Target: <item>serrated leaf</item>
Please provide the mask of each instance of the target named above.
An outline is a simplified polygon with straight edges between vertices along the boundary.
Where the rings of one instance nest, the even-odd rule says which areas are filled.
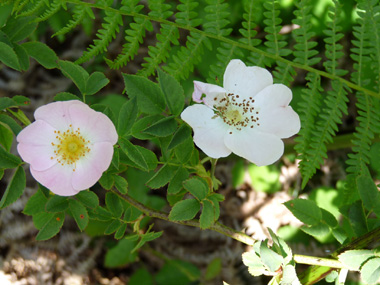
[[[45,208],[45,205],[48,199],[45,196],[40,189],[37,192],[30,197],[23,211],[24,214],[29,215],[35,215],[35,214],[43,212]]]
[[[87,80],[86,85],[85,94],[88,95],[93,95],[103,88],[104,87],[109,83],[109,79],[102,73],[97,71],[91,74]]]
[[[23,193],[26,186],[26,178],[24,169],[20,166],[19,166],[15,172],[4,193],[1,199],[0,204],[0,209],[2,209],[15,202]],[[2,148],[0,145],[0,149]]]
[[[85,94],[86,88],[86,84],[89,77],[89,75],[86,70],[82,67],[74,63],[73,62],[60,60],[59,63],[60,68],[64,76],[65,76],[73,81],[73,82],[78,88],[82,94]]]
[[[194,143],[192,138],[190,136],[189,138],[177,146],[176,146],[175,150],[175,154],[178,159],[180,163],[185,164],[189,161],[193,153],[194,149]]]
[[[81,191],[75,196],[81,203],[87,207],[92,209],[96,208],[99,204],[99,199],[97,195],[94,192],[87,190],[83,191]]]
[[[338,224],[338,222],[333,214],[326,210],[322,208],[320,208],[322,215],[322,219],[329,227],[333,228],[337,226]]]
[[[71,93],[67,92],[61,92],[55,95],[53,100],[56,101],[64,101],[75,100],[79,100],[81,99],[77,96]]]
[[[182,112],[184,105],[184,101],[185,97],[183,88],[180,84],[175,78],[159,69],[158,70],[158,81],[165,98],[165,100],[171,114],[178,116]]]
[[[65,217],[65,213],[55,213],[41,229],[36,237],[37,242],[38,241],[47,240],[55,236],[60,230],[64,222]]]
[[[162,166],[146,184],[149,187],[153,189],[157,189],[162,187],[166,185],[173,177],[175,173],[176,167],[166,164]]]
[[[17,17],[11,16],[8,20],[5,27],[1,29],[4,32],[8,35],[9,40],[13,42],[18,42],[23,40],[29,36],[37,27],[37,23],[33,21],[34,17],[28,16],[21,17]]]
[[[273,245],[272,248],[276,250],[276,252],[281,254],[284,258],[289,259],[285,263],[289,262],[292,258],[292,252],[290,248],[284,240],[276,235],[270,228],[267,228],[270,234],[273,241]]]
[[[306,233],[315,237],[321,237],[326,235],[331,232],[330,231],[329,227],[327,225],[320,223],[320,224],[309,226],[302,226],[301,229],[303,231]]]
[[[39,230],[55,215],[55,213],[39,212],[41,213],[34,214],[32,217],[34,226]]]
[[[52,212],[54,213],[58,212],[62,212],[66,210],[69,206],[68,201],[68,197],[61,196],[57,195],[54,195],[48,200],[45,206],[45,210],[48,212]]]
[[[205,280],[208,281],[209,281],[215,278],[221,273],[222,267],[222,262],[221,258],[218,257],[214,259],[207,265],[205,276]]]
[[[159,137],[165,137],[173,134],[177,128],[177,124],[174,117],[166,117],[153,124],[144,130],[143,131],[144,133]]]
[[[25,71],[29,69],[30,65],[29,56],[25,48],[22,46],[18,44],[13,44],[13,48],[17,56],[20,66],[21,70]]]
[[[118,175],[117,174],[114,178],[115,182],[115,186],[118,191],[123,194],[127,194],[128,190],[128,183],[126,179],[125,178]]]
[[[266,243],[262,242],[260,246],[260,257],[263,264],[267,266],[271,272],[274,272],[278,270],[283,262],[284,258],[280,255],[273,251],[274,250],[269,249]]]
[[[200,203],[195,199],[188,199],[180,201],[174,205],[169,215],[169,219],[173,221],[182,221],[189,220],[193,219],[200,209]]]
[[[294,216],[302,222],[309,225],[315,225],[319,223],[321,221],[322,215],[320,208],[313,201],[304,199],[295,199],[284,203],[287,208],[292,212]]]
[[[174,134],[169,144],[168,149],[169,150],[173,149],[174,148],[178,145],[180,144],[190,137],[191,137],[192,132],[190,127],[186,124],[182,124]]]
[[[58,61],[59,59],[55,52],[49,47],[45,44],[41,42],[36,41],[34,42],[26,42],[21,45],[24,49],[25,47],[26,52],[45,68],[48,69],[58,68]]]
[[[136,97],[139,108],[144,113],[153,115],[161,113],[165,109],[165,105],[164,96],[161,90],[157,84],[147,79],[147,78],[135,75],[123,74],[125,84],[125,88],[127,93],[131,98]]]
[[[98,182],[100,183],[100,184],[104,189],[109,190],[113,187],[115,180],[114,181],[115,176],[114,173],[107,171],[105,172],[104,172]]]
[[[87,227],[89,220],[89,218],[88,213],[86,209],[81,203],[76,200],[70,199],[69,202],[69,208],[73,216],[73,217],[77,224],[80,230],[82,231]]]
[[[359,193],[365,207],[368,211],[370,211],[374,210],[379,217],[380,211],[378,209],[380,205],[379,204],[379,200],[380,196],[379,191],[374,182],[372,178],[366,175],[361,175],[356,178],[357,185]]]
[[[15,69],[20,71],[20,66],[17,55],[13,49],[8,45],[2,42],[0,42],[0,61],[11,68]]]
[[[183,190],[183,181],[184,181],[189,177],[189,173],[186,168],[182,167],[180,169],[179,167],[176,173],[175,173],[173,177],[169,183],[168,190],[168,194],[176,194],[181,191],[182,188]]]
[[[360,268],[364,263],[366,261],[374,256],[374,251],[372,250],[349,250],[342,253],[338,256],[338,260],[348,267],[349,269],[358,271]]]
[[[124,210],[121,199],[114,193],[110,192],[109,191],[106,195],[105,200],[106,205],[108,210],[112,213],[114,217],[120,218]]]
[[[95,210],[89,211],[89,214],[91,219],[95,219],[101,221],[110,221],[113,217],[111,213],[106,209],[100,206],[99,206],[94,209]]]
[[[138,112],[136,98],[133,98],[124,103],[120,110],[118,122],[118,127],[117,129],[119,136],[126,136],[130,134],[133,126],[137,118]]]
[[[123,152],[127,155],[129,159],[135,163],[144,170],[149,172],[149,170],[146,159],[145,158],[138,148],[129,141],[124,139],[119,140],[119,144]]]
[[[112,221],[106,229],[105,228],[104,234],[107,235],[111,234],[117,231],[121,225],[122,224],[120,220],[116,219]]]
[[[289,284],[294,285],[301,285],[301,284],[297,276],[296,269],[295,271],[295,266],[290,264],[288,264],[283,268],[283,272],[282,281],[281,279],[280,285],[285,285]]]
[[[7,152],[9,152],[11,148],[13,140],[13,134],[12,132],[7,125],[3,124],[0,121],[0,144],[4,147]]]
[[[261,260],[259,256],[257,256],[255,252],[246,252],[242,254],[242,257],[243,263],[247,266],[249,271],[251,275],[255,276],[259,276],[263,274],[264,270],[265,270]]]
[[[0,168],[7,169],[14,168],[20,165],[22,162],[20,158],[12,154],[5,150],[3,146],[0,145]]]
[[[200,218],[200,225],[201,229],[205,229],[209,228],[214,224],[215,220],[214,212],[214,208],[212,203],[206,199],[202,201],[203,209],[202,207],[202,212]]]
[[[375,258],[368,260],[362,267],[360,273],[361,271],[361,277],[364,282],[368,284],[377,284],[378,281],[380,277],[380,258]]]
[[[126,223],[122,223],[120,227],[119,227],[115,233],[114,238],[118,240],[122,238],[125,234],[128,224]]]
[[[159,232],[149,232],[145,234],[143,234],[140,240],[137,245],[136,245],[132,251],[132,253],[133,253],[143,246],[145,243],[151,241],[160,237],[163,233],[163,231]]]
[[[113,268],[119,267],[134,262],[137,256],[137,253],[131,253],[132,249],[136,246],[136,241],[132,241],[127,239],[121,239],[115,247],[111,248],[106,254],[104,263],[106,267]]]
[[[183,184],[184,188],[188,191],[195,197],[199,200],[204,200],[209,192],[209,188],[207,182],[202,179],[203,178],[197,177],[193,177],[188,180],[184,181]]]

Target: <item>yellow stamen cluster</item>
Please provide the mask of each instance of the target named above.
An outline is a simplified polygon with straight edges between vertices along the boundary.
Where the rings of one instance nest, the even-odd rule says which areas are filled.
[[[90,141],[85,139],[81,134],[80,129],[74,130],[70,124],[68,131],[62,132],[58,131],[54,131],[55,135],[55,141],[50,143],[54,148],[54,153],[55,157],[51,157],[52,161],[54,159],[63,166],[65,165],[69,165],[73,167],[74,172],[76,167],[76,162],[80,159],[86,156],[90,151],[89,145]]]
[[[226,96],[220,99],[214,97],[214,106],[216,110],[217,115],[219,115],[227,125],[235,127],[239,131],[247,127],[254,128],[254,126],[259,126],[259,116],[258,118],[259,111],[255,110],[254,103],[255,101],[251,96],[248,100],[244,99],[239,101],[239,96],[229,92]],[[232,134],[232,132],[229,133]]]

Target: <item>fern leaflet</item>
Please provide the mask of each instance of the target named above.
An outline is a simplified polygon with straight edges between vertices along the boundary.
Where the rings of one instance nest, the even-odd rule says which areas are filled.
[[[55,0],[51,3],[49,3],[49,6],[44,12],[41,16],[36,19],[37,22],[41,22],[46,20],[53,16],[55,14],[60,10],[62,6],[65,2],[64,0]]]

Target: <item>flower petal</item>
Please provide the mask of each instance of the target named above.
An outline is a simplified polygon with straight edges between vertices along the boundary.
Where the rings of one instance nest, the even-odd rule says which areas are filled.
[[[282,84],[274,84],[267,87],[257,94],[257,95],[254,99],[255,101],[254,106],[261,112],[267,109],[272,109],[278,107],[287,107],[292,99],[292,93],[290,89],[286,86]]]
[[[83,135],[93,143],[102,142],[108,142],[112,143],[112,145],[116,143],[118,139],[118,136],[114,125],[110,119],[105,115],[92,109],[86,104],[76,104],[70,106],[69,111],[70,116],[72,120],[72,124],[74,129],[80,128],[81,135]]]
[[[259,130],[263,132],[275,134],[281,138],[287,138],[292,136],[298,133],[300,129],[300,119],[297,113],[293,110],[291,106],[286,107],[281,107],[264,111],[264,112],[260,113],[260,123]]]
[[[40,107],[35,111],[34,116],[36,120],[42,120],[48,123],[53,127],[58,130],[67,130],[72,121],[69,114],[69,110],[70,106],[75,105],[87,105],[79,100],[72,100],[70,101],[62,101],[50,103]]]
[[[225,124],[219,116],[214,118],[215,114],[211,109],[204,105],[199,104],[195,104],[186,108],[182,113],[181,118],[193,128],[194,132],[194,141],[197,146],[206,154],[210,157],[215,158],[224,157],[228,156],[232,152],[224,145],[224,137],[228,131],[229,128],[227,124]]]
[[[44,121],[38,120],[31,124],[25,128],[18,134],[17,139],[18,143],[17,148],[18,152],[24,161],[32,165],[34,169],[38,171],[42,171],[47,169],[53,166],[57,161],[50,158],[55,156],[54,149],[51,144],[55,139],[54,128]]]
[[[76,168],[73,174],[72,179],[72,184],[74,189],[79,190],[83,190],[89,188],[95,184],[100,178],[103,172],[109,168],[112,159],[113,153],[113,144],[106,142],[101,142],[93,145],[88,155],[76,163]]]
[[[229,134],[225,136],[225,142],[226,146],[230,149],[236,154],[254,163],[259,166],[262,166],[271,164],[278,160],[282,155],[284,151],[284,145],[281,139],[273,134],[263,133],[256,130],[246,129],[241,130],[243,131],[234,131],[231,135]]]
[[[254,96],[266,87],[273,84],[273,80],[272,76],[269,71],[263,68],[255,66],[251,66],[247,67],[241,60],[235,59],[231,60],[226,69],[224,75],[224,88],[229,92],[239,95],[241,99],[247,99]]]
[[[79,191],[73,188],[72,183],[71,184],[73,172],[72,167],[68,166],[63,166],[59,164],[55,164],[55,165],[48,169],[44,171],[38,171],[30,167],[31,174],[38,182],[47,188],[54,193],[61,196],[71,196],[77,194]]]
[[[223,88],[219,86],[198,81],[194,81],[194,91],[192,96],[193,100],[194,101],[198,103],[203,103],[212,108],[214,104],[217,99],[221,99],[225,96],[226,92],[227,91]],[[202,94],[207,95],[202,98]]]

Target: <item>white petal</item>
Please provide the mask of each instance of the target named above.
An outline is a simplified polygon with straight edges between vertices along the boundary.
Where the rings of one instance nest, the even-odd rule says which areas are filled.
[[[86,105],[82,102],[77,100],[72,100],[70,101],[63,101],[55,102],[44,105],[40,107],[35,111],[34,116],[36,120],[42,120],[48,123],[53,127],[58,130],[64,131],[67,130],[72,121],[69,114],[69,110],[70,106],[79,104],[80,105]]]
[[[95,184],[100,178],[103,172],[110,166],[113,154],[113,145],[108,142],[95,143],[91,148],[91,150],[86,156],[86,157],[77,162],[75,172],[73,173],[72,182],[74,189],[79,190],[83,190],[89,188]]]
[[[254,106],[259,109],[260,113],[266,109],[271,109],[279,107],[287,107],[292,99],[292,93],[290,89],[286,86],[282,84],[274,84],[267,87],[257,94],[257,95],[254,99],[255,101]]]
[[[74,129],[80,128],[80,131],[82,135],[93,143],[100,142],[108,142],[112,143],[112,145],[116,143],[118,139],[116,129],[112,122],[107,116],[100,112],[95,111],[85,104],[78,104],[70,106],[69,111],[70,116],[72,120],[72,124]]]
[[[219,86],[211,84],[201,82],[197,81],[194,81],[194,91],[192,96],[193,100],[194,101],[198,103],[202,103],[202,102],[212,108],[215,102],[225,97],[226,91],[226,90]],[[203,93],[205,96],[202,98]]]
[[[38,182],[47,188],[54,193],[61,196],[71,196],[76,194],[80,191],[74,189],[71,182],[73,173],[72,167],[68,166],[63,166],[59,164],[55,164],[55,165],[48,169],[44,171],[38,171],[33,169],[33,167],[30,167],[31,174]]]
[[[228,148],[232,150],[232,152],[252,162],[259,166],[262,166],[271,164],[278,160],[282,155],[284,151],[284,144],[280,138],[272,134],[264,133],[257,131],[249,129],[244,129],[241,131],[234,131],[231,135],[229,134],[225,136],[225,143]]]
[[[254,66],[247,67],[241,60],[235,59],[231,60],[226,69],[224,75],[224,88],[229,92],[239,95],[241,99],[247,99],[254,96],[266,87],[273,84],[273,80],[272,76],[269,71],[265,69],[260,67]]]
[[[206,154],[210,157],[215,158],[226,157],[232,152],[224,145],[224,137],[228,131],[228,125],[224,123],[220,117],[213,118],[215,114],[211,109],[204,105],[199,104],[195,104],[186,108],[182,113],[181,118],[193,128],[194,134],[194,141],[197,146]]]
[[[260,131],[274,134],[282,138],[287,138],[292,136],[298,133],[300,129],[300,119],[297,113],[293,110],[291,106],[286,107],[280,107],[272,109],[268,109],[260,113],[260,126],[258,127]]]

